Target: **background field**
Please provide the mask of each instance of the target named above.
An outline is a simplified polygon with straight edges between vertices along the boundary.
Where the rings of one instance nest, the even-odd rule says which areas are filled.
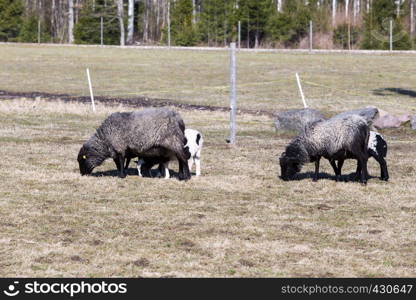
[[[97,105],[98,114],[92,114],[88,105],[39,100],[3,99],[0,103],[0,153],[3,157],[0,170],[0,276],[286,276],[330,277],[337,276],[416,276],[415,185],[416,134],[408,128],[382,131],[390,145],[388,157],[391,179],[387,184],[373,177],[365,188],[354,182],[334,182],[329,164],[322,162],[323,179],[314,184],[310,178],[313,165],[306,165],[298,181],[284,182],[278,178],[277,158],[293,135],[287,132],[275,132],[270,117],[245,114],[238,115],[238,145],[233,149],[223,142],[228,135],[228,113],[218,112],[179,110],[187,125],[204,132],[206,144],[202,156],[202,176],[186,182],[136,177],[132,168],[126,180],[117,179],[113,162],[108,161],[95,171],[96,176],[80,177],[75,157],[81,145],[109,113],[134,108]],[[92,70],[97,93],[127,96],[133,93],[183,102],[227,106],[227,55],[223,52],[163,51],[115,49],[18,46],[0,45],[0,89],[12,91],[35,91],[67,93],[77,95],[87,94],[84,66],[89,65]],[[278,53],[240,53],[239,58],[239,101],[241,107],[274,110],[298,107],[300,103],[292,73],[299,70],[305,80],[332,87],[308,85],[304,88],[313,105],[328,114],[369,104],[395,112],[414,112],[416,99],[411,92],[414,79],[411,56],[366,56],[283,54]],[[349,175],[355,168],[355,162],[347,161],[343,172]],[[368,169],[376,177],[380,169],[372,159]],[[384,96],[374,94],[374,90],[393,87],[404,90],[383,91]]]

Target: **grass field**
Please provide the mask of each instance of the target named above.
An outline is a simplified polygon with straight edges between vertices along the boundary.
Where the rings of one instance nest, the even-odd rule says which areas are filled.
[[[388,162],[391,180],[387,183],[373,177],[365,187],[355,182],[335,182],[330,175],[314,184],[309,177],[314,165],[305,166],[298,181],[284,182],[278,178],[277,158],[293,135],[287,132],[276,132],[269,116],[238,115],[238,145],[232,149],[225,142],[229,127],[228,113],[218,112],[179,110],[187,125],[204,133],[206,142],[202,154],[202,176],[186,182],[137,177],[132,168],[126,180],[117,179],[113,162],[107,161],[89,177],[80,176],[76,159],[79,148],[109,113],[133,108],[97,106],[98,113],[92,114],[88,105],[37,100],[0,100],[0,154],[3,158],[0,171],[0,276],[56,276],[235,277],[368,277],[416,276],[416,201],[415,133],[409,127],[382,131],[389,144]],[[127,96],[129,91],[191,103],[226,105],[227,92],[226,57],[226,53],[144,51],[121,49],[39,47],[0,45],[0,90],[62,92],[73,94],[86,94],[83,69],[88,59],[93,67],[97,89],[114,89],[119,96]],[[327,113],[372,103],[382,108],[399,112],[414,112],[416,98],[395,93],[382,96],[373,93],[373,89],[394,87],[410,90],[414,80],[410,56],[370,56],[263,54],[243,53],[240,58],[241,63],[239,82],[245,92],[239,91],[239,102],[246,108],[281,109],[298,106],[297,89],[289,73],[297,69],[312,81],[336,86],[337,90],[325,91],[325,97],[320,98],[320,87],[306,86],[307,94],[314,95],[311,102]],[[368,170],[376,177],[379,173],[378,164],[371,159]],[[355,170],[355,162],[348,160],[342,172],[349,174]],[[352,88],[357,83],[356,98],[340,92]],[[333,175],[329,163],[323,161],[321,172]],[[123,68],[137,69],[132,77],[122,72]],[[338,70],[332,75],[324,71],[326,65]],[[266,77],[276,81],[269,85],[261,83]],[[329,103],[331,94],[335,103]],[[373,72],[382,76],[372,77]]]
[[[169,99],[186,103],[222,106],[229,106],[229,54],[225,51],[143,50],[138,49],[58,47],[27,45],[3,45],[0,49],[0,89],[16,91],[63,93],[74,95],[89,95],[85,68],[90,68],[94,89],[96,95],[123,97],[144,96]],[[412,111],[416,114],[414,84],[416,77],[414,70],[415,55],[359,55],[331,54],[315,55],[305,54],[240,52],[237,56],[237,78],[238,104],[240,108],[274,110],[300,107],[302,105],[295,80],[295,72],[299,72],[303,83],[305,94],[312,107],[328,112],[332,112],[359,106],[374,105],[391,112]]]

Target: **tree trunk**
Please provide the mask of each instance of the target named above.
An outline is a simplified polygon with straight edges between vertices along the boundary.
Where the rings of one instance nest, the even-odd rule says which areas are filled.
[[[356,24],[358,16],[360,13],[360,0],[354,0],[353,7],[353,20],[354,24]]]
[[[413,38],[414,32],[414,26],[415,28],[414,21],[414,0],[410,0],[410,33]]]
[[[397,18],[399,18],[400,14],[400,6],[402,2],[401,0],[396,0],[396,4],[397,8],[396,13]]]
[[[73,0],[68,0],[68,43],[71,44],[74,42],[73,28],[74,26],[74,11]]]
[[[134,30],[134,0],[129,0],[128,7],[128,27],[127,32],[128,30],[127,37],[127,44],[133,44]]]
[[[123,0],[117,0],[117,16],[119,21],[120,33],[120,45],[123,46],[125,45],[125,37],[124,18],[124,13],[123,4]]]
[[[55,1],[57,0],[52,0],[51,7],[51,25],[52,35],[52,39],[54,39],[56,35],[56,26],[55,21],[56,5]]]
[[[283,0],[277,0],[277,10],[278,12],[282,12],[282,4]]]
[[[196,0],[192,0],[192,23],[195,24],[196,22]]]
[[[332,23],[333,27],[335,27],[336,17],[337,4],[337,0],[332,0]]]
[[[345,16],[346,20],[348,20],[349,12],[349,0],[345,0]]]
[[[148,28],[149,30],[149,4],[148,0],[145,0],[145,9],[143,21],[144,21],[143,30],[143,42],[147,43],[149,36]]]

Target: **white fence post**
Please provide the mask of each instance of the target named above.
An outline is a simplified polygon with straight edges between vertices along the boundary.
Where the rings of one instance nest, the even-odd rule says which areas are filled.
[[[230,44],[230,110],[230,134],[229,143],[231,144],[235,144],[236,140],[236,113],[237,109],[236,96],[236,43],[234,42]]]
[[[302,88],[300,80],[298,73],[296,73],[296,77],[298,86],[302,99],[304,106],[304,108],[308,108],[308,106],[306,102],[306,101]]]
[[[95,106],[93,93],[91,81],[89,70],[89,68],[87,68],[86,71],[87,71],[87,75],[89,87],[91,100],[93,112],[95,113],[96,111]]]

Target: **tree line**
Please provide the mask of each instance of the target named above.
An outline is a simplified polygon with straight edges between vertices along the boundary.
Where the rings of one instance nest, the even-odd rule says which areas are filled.
[[[242,41],[240,46],[250,48],[267,47],[305,48],[309,43],[309,21],[313,23],[313,40],[314,48],[343,48],[388,49],[389,43],[390,20],[393,25],[394,49],[413,49],[415,42],[415,33],[414,10],[416,0],[0,0],[0,41],[13,42],[71,43],[84,44],[144,44],[192,46],[198,45],[223,46],[238,40]]]

